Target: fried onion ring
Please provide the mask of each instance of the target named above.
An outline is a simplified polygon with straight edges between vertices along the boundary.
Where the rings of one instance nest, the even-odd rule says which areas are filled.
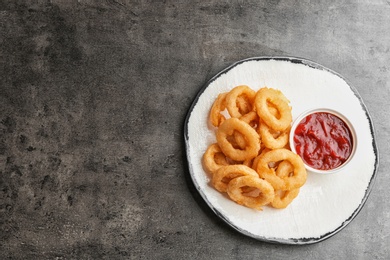
[[[259,118],[256,112],[254,111],[252,111],[239,118],[241,120],[247,123],[253,128],[256,130],[258,128],[259,122]],[[245,139],[242,134],[238,133],[240,132],[235,131],[234,134],[235,141],[239,148],[244,149],[246,145]]]
[[[258,174],[254,170],[247,166],[243,165],[228,165],[230,166],[226,166],[222,167],[215,172],[212,179],[212,183],[215,188],[216,189],[221,192],[226,192],[228,184],[231,180],[240,176],[245,176],[250,175],[258,178]]]
[[[252,169],[256,170],[257,172],[257,166],[260,159],[263,155],[265,153],[269,151],[270,151],[270,149],[265,147],[264,148],[260,150],[260,154],[253,159],[252,164]]]
[[[282,131],[288,128],[292,121],[291,107],[289,106],[289,102],[286,98],[281,91],[265,87],[259,90],[256,94],[254,102],[255,107],[258,114],[261,119],[265,121],[268,126],[277,131]],[[277,108],[278,113],[271,112],[269,106]]]
[[[222,111],[226,109],[226,97],[228,93],[226,92],[227,93],[223,93],[219,94],[217,98],[214,102],[212,106],[210,111],[209,118],[210,121],[213,126],[217,127],[225,121],[225,116],[221,114]]]
[[[250,159],[245,160],[242,162],[233,161],[224,154],[217,143],[213,143],[215,144],[210,145],[207,149],[203,156],[203,164],[205,169],[208,173],[213,174],[220,168],[224,166],[231,165],[242,164],[247,166],[250,167],[252,166],[252,160]]]
[[[255,129],[258,127],[259,123],[259,118],[256,112],[254,111],[252,111],[246,114],[241,117],[240,116],[240,121],[241,120],[247,123]]]
[[[237,118],[228,118],[221,124],[216,133],[217,142],[221,149],[224,154],[233,160],[240,161],[244,161],[256,157],[260,148],[260,138],[257,132],[248,124],[244,122]],[[233,136],[234,131],[238,131],[244,137],[246,145],[244,149],[235,148],[231,142],[229,142],[229,136]]]
[[[302,160],[298,155],[284,148],[272,150],[267,152],[262,155],[257,164],[256,170],[260,177],[266,180],[271,183],[275,190],[289,190],[301,187],[306,181],[307,173]],[[279,162],[280,162],[285,160],[289,161],[293,167],[293,171],[289,176],[281,177],[277,176],[274,166]]]
[[[231,117],[235,118],[239,118],[244,115],[248,113],[253,110],[253,106],[252,104],[256,94],[256,92],[247,86],[246,85],[242,85],[234,88],[230,91],[228,93],[226,97],[226,107]]]
[[[243,176],[241,177],[237,177],[230,181],[227,187],[227,192],[231,199],[241,205],[251,208],[261,210],[261,207],[273,201],[274,197],[274,190],[271,184],[264,180],[257,177],[251,176]],[[251,192],[246,192],[249,190]],[[255,190],[252,189],[255,188]]]
[[[296,189],[286,190],[275,190],[275,196],[273,200],[270,204],[272,207],[280,209],[285,208],[298,196],[300,189],[301,188],[294,188]],[[291,163],[290,162],[286,160],[287,161],[282,161],[278,166],[276,170],[276,175],[282,178],[283,178],[287,177],[291,175],[293,171],[293,167]]]
[[[226,157],[222,152],[220,148],[217,143],[213,143],[215,144],[210,145],[207,149],[203,156],[203,164],[205,168],[208,172],[212,174],[217,171],[220,167],[225,166],[229,164],[226,159]]]
[[[285,147],[289,140],[289,131],[290,127],[283,131],[276,131],[271,129],[265,122],[261,121],[259,128],[259,133],[261,137],[262,143],[263,143],[265,147],[272,149],[282,148]]]
[[[276,190],[275,192],[275,196],[273,200],[270,204],[273,207],[278,209],[282,209],[287,207],[298,195],[300,190],[301,189],[298,188],[294,189],[285,191],[281,190]]]

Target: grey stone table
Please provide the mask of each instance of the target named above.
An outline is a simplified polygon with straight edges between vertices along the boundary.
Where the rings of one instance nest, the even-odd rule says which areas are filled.
[[[1,0],[0,8],[0,259],[254,259],[267,257],[273,259],[384,259],[390,257],[390,181],[389,176],[390,146],[390,2],[385,0],[339,1],[244,1],[204,1],[56,0],[27,1]],[[186,113],[197,93],[212,76],[235,61],[250,57],[275,55],[297,56],[315,61],[340,73],[358,90],[369,110],[376,130],[380,159],[380,167],[371,194],[361,212],[345,229],[323,242],[302,246],[287,246],[264,243],[237,233],[216,217],[207,207],[191,185],[185,158],[183,125]]]

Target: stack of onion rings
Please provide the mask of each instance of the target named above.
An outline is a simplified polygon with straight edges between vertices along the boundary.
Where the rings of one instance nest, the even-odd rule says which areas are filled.
[[[218,95],[210,110],[209,121],[215,130],[217,142],[210,145],[203,155],[203,164],[205,169],[211,176],[211,182],[215,189],[228,195],[232,200],[241,205],[261,211],[262,206],[268,205],[275,208],[285,208],[298,196],[300,189],[306,181],[307,175],[302,159],[288,148],[289,133],[292,121],[291,108],[288,100],[280,90],[265,87],[255,91],[245,85],[240,85],[227,92]]]

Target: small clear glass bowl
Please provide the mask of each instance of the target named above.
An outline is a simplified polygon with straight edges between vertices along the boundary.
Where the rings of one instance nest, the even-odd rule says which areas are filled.
[[[339,112],[331,109],[325,108],[318,108],[316,109],[312,109],[307,111],[303,113],[295,119],[291,127],[289,141],[291,150],[296,153],[294,138],[294,134],[297,127],[302,120],[306,117],[311,114],[322,112],[332,114],[336,116],[342,120],[348,127],[350,131],[352,139],[352,149],[351,153],[348,158],[344,163],[337,167],[332,169],[323,170],[314,168],[309,165],[303,160],[305,167],[308,171],[323,174],[329,174],[337,172],[346,167],[353,158],[356,150],[357,144],[357,138],[355,130],[353,126],[349,120],[345,116]]]

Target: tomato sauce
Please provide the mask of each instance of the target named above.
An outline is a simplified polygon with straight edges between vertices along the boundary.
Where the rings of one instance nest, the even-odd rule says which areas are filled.
[[[302,158],[304,162],[313,168],[323,170],[328,170],[336,168],[343,164],[348,159],[351,154],[352,150],[353,141],[350,129],[345,122],[335,115],[325,112],[318,112],[306,116],[298,125],[294,133],[294,143],[297,154]]]

